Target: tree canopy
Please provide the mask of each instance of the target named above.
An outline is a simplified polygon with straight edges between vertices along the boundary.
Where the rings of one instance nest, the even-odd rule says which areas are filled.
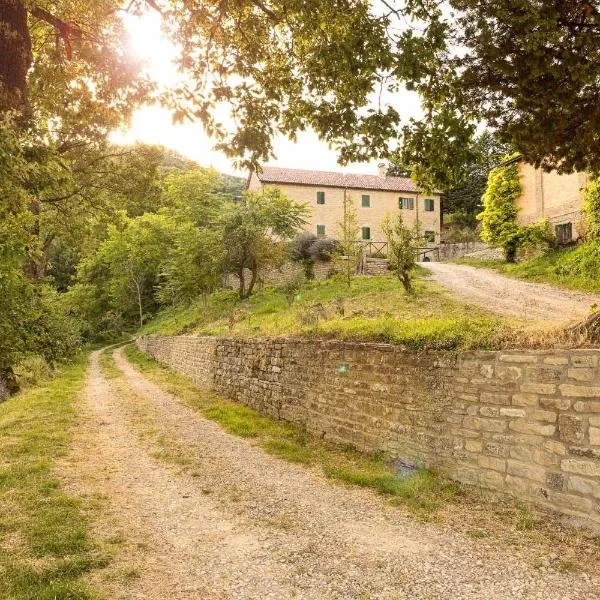
[[[233,3],[210,0],[135,0],[127,5],[130,10],[160,10],[166,30],[180,49],[178,63],[187,81],[160,99],[173,108],[175,119],[198,118],[217,139],[219,148],[243,165],[255,165],[270,158],[275,134],[294,135],[308,126],[337,148],[342,162],[399,156],[423,185],[448,189],[465,177],[465,165],[474,162],[471,143],[478,122],[485,120],[496,129],[500,140],[522,153],[526,161],[549,168],[600,171],[598,95],[600,91],[600,18],[596,0],[489,0],[408,0],[401,2],[386,0],[243,0]],[[0,86],[4,90],[0,110],[26,103],[38,114],[60,119],[56,142],[71,144],[94,133],[99,134],[126,118],[135,105],[151,98],[152,88],[137,64],[121,47],[123,32],[117,2],[54,2],[51,10],[37,1],[8,0],[1,19],[15,35],[4,41]],[[394,98],[405,87],[421,97],[423,116],[406,120]],[[229,106],[233,125],[217,116],[222,106]],[[81,111],[87,112],[89,125],[81,127]]]

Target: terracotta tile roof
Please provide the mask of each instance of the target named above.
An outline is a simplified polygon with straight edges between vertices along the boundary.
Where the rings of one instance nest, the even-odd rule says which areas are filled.
[[[375,190],[401,192],[420,192],[410,178],[356,174],[346,174],[337,172],[305,170],[299,169],[272,167],[263,167],[262,172],[257,174],[260,181],[266,184],[293,184],[329,187],[343,187],[361,190]]]

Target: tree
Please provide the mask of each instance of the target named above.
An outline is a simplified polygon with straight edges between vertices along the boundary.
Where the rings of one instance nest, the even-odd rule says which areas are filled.
[[[222,245],[225,250],[224,268],[238,277],[239,283],[239,296],[241,300],[247,299],[252,293],[258,278],[260,270],[279,263],[284,258],[285,250],[282,242],[293,237],[305,222],[307,208],[291,201],[277,189],[268,189],[261,193],[246,193],[243,202],[229,207],[221,219]],[[250,271],[250,281],[246,283],[246,271]]]
[[[487,186],[488,175],[491,169],[499,164],[506,155],[510,154],[510,148],[504,144],[501,144],[488,129],[475,138],[473,145],[475,160],[466,166],[467,176],[465,182],[448,190],[444,195],[444,215],[453,214],[464,215],[464,220],[473,228],[476,223],[476,216],[481,210],[481,201]]]
[[[121,213],[119,224],[110,226],[107,239],[80,264],[78,279],[80,284],[94,287],[95,292],[90,295],[85,288],[79,288],[78,293],[81,300],[92,300],[92,305],[84,308],[84,312],[90,313],[90,318],[99,321],[104,320],[107,313],[114,311],[123,315],[125,325],[143,325],[145,316],[154,313],[158,306],[155,289],[159,281],[160,267],[174,242],[176,226],[172,219],[166,215],[149,213],[132,219]]]
[[[208,303],[208,297],[220,284],[221,267],[224,256],[224,249],[221,243],[219,230],[205,228],[199,228],[190,222],[186,222],[179,227],[174,237],[174,245],[168,253],[161,265],[160,272],[160,282],[158,286],[157,297],[160,303],[174,305],[188,302],[202,295],[206,307]]]
[[[410,229],[405,226],[403,221],[402,214],[398,213],[396,219],[392,220],[390,216],[386,215],[382,224],[382,229],[387,239],[388,245],[388,257],[397,277],[401,282],[407,295],[413,293],[411,275],[417,263],[417,254],[422,241],[421,236],[416,228]]]
[[[359,239],[360,228],[359,228],[357,211],[353,201],[349,194],[345,190],[343,202],[343,212],[342,221],[338,222],[338,226],[341,232],[341,238],[338,242],[336,250],[336,262],[338,263],[339,269],[343,273],[348,287],[351,286],[352,279],[356,272],[358,267],[358,263],[362,254]]]
[[[518,210],[515,202],[521,193],[521,188],[519,176],[518,162],[514,160],[505,165],[497,167],[490,172],[486,191],[483,197],[483,203],[484,209],[477,217],[482,223],[481,239],[494,246],[502,248],[507,262],[515,262],[518,250],[522,247],[550,244],[552,237],[548,221],[522,226],[517,221]]]

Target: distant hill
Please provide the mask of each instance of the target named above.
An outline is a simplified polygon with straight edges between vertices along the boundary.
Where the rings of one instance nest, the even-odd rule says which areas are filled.
[[[168,148],[164,148],[164,158],[162,162],[162,166],[165,171],[176,170],[184,170],[194,168],[203,168],[199,163],[184,156],[178,152]],[[224,184],[216,191],[235,197],[241,195],[245,188],[246,182],[245,178],[222,173],[220,173]]]

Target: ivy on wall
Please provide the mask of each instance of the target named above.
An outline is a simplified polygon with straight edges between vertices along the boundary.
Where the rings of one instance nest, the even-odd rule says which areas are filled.
[[[519,172],[518,161],[497,167],[492,170],[488,177],[487,187],[482,199],[484,210],[476,217],[482,224],[481,239],[491,245],[502,249],[507,262],[515,262],[518,250],[525,247],[544,246],[551,244],[554,238],[548,220],[524,226],[518,223],[518,212],[516,202],[522,191]]]

